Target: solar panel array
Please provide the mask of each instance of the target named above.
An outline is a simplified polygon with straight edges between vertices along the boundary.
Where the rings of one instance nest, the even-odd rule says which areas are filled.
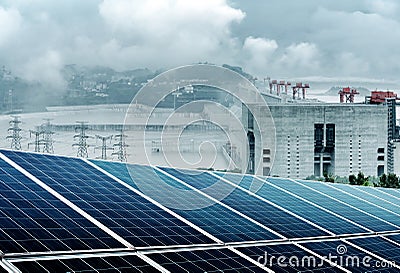
[[[400,272],[400,190],[363,187],[269,177],[183,170],[168,168],[137,165],[1,150],[0,159],[0,272],[227,272]]]

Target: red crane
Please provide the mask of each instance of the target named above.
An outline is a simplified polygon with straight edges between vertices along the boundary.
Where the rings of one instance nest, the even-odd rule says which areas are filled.
[[[302,96],[305,100],[306,90],[310,88],[309,84],[306,83],[304,84],[300,82],[301,83],[296,83],[295,86],[292,87],[293,91],[293,99],[297,98],[296,97],[296,93],[300,98],[300,90],[302,90]]]
[[[338,93],[340,96],[340,103],[354,103],[354,98],[356,94],[360,94],[359,93],[355,88],[345,87],[346,88],[342,88]]]

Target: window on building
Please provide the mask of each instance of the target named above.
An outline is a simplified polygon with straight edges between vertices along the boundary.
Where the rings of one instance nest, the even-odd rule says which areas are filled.
[[[270,155],[270,149],[263,149],[263,154],[266,155]]]
[[[270,163],[270,157],[264,157],[263,160],[264,163]]]
[[[384,156],[378,156],[378,161],[384,161]]]
[[[384,153],[385,151],[385,149],[383,148],[378,148],[377,152],[380,153]]]

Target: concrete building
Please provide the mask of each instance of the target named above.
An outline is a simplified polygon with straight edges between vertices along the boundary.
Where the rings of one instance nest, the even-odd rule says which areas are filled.
[[[395,116],[395,106],[389,102],[377,105],[365,104],[290,103],[269,103],[269,110],[274,120],[275,132],[275,143],[267,140],[272,138],[270,124],[260,123],[260,129],[253,121],[253,115],[262,116],[266,106],[254,105],[248,105],[242,110],[243,123],[247,126],[250,155],[250,160],[247,172],[262,175],[274,175],[293,178],[305,178],[310,175],[321,176],[325,173],[341,176],[346,176],[360,172],[370,176],[379,176],[383,173],[393,172],[393,149],[391,132],[395,130],[395,121],[393,125],[393,116]],[[253,167],[260,161],[263,167],[257,169]],[[263,136],[263,147],[261,147],[259,139]]]

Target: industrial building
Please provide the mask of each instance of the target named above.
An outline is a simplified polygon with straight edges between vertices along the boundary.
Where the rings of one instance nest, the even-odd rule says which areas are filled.
[[[256,104],[243,106],[242,117],[248,135],[250,160],[247,169],[247,173],[252,173],[293,178],[305,178],[313,175],[321,178],[324,173],[343,177],[361,172],[369,176],[379,176],[384,173],[394,173],[394,158],[395,140],[398,134],[396,128],[396,102],[397,96],[392,92],[372,92],[371,97],[367,97],[365,103],[355,104],[353,99],[357,91],[349,88],[343,88],[339,93],[341,103],[326,103],[311,101],[296,97],[295,89],[292,96],[279,94],[280,89],[271,89],[271,94],[264,94],[274,121],[275,131],[275,142],[263,141],[262,145],[257,139],[262,137],[266,139],[271,138],[270,124],[262,124],[262,118],[259,127],[254,121],[253,115],[262,116],[266,106]],[[260,161],[262,167],[255,168]]]

